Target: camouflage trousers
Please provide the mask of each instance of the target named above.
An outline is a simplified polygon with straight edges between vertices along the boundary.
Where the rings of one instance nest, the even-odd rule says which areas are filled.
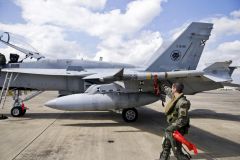
[[[173,138],[172,132],[169,132],[165,131],[165,134],[163,138],[162,145],[163,150],[162,151],[160,155],[160,160],[169,160],[170,158],[171,150],[171,148],[173,152],[175,157],[179,160],[190,160],[189,156],[183,153],[182,148],[182,144],[174,139],[174,136]],[[183,136],[185,132],[184,132],[180,130],[179,131]]]

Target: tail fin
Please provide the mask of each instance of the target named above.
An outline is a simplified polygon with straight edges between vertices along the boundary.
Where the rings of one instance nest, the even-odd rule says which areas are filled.
[[[145,70],[148,71],[157,72],[162,71],[183,70],[192,70],[196,69],[197,66],[206,42],[209,38],[211,30],[212,30],[213,24],[209,23],[192,22],[189,26],[161,55]]]
[[[204,76],[216,82],[231,82],[232,80],[231,76],[233,72],[237,67],[230,67],[230,64],[233,62],[231,61],[228,61],[224,62],[216,62],[212,64],[211,65],[204,69]]]

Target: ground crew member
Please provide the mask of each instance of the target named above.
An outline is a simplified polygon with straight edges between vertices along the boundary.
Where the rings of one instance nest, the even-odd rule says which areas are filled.
[[[165,85],[161,86],[162,89],[166,94],[170,98],[171,98],[170,102],[166,105],[165,110],[165,114],[167,118],[167,121],[169,125],[165,130],[162,146],[163,150],[160,155],[160,160],[169,160],[171,151],[171,147],[175,157],[179,160],[189,160],[190,158],[189,156],[183,153],[182,148],[182,144],[174,139],[173,137],[173,133],[175,130],[179,131],[182,135],[187,134],[189,127],[189,118],[188,111],[190,108],[190,103],[183,94],[184,85],[180,83],[175,83],[172,85],[172,89],[169,87]]]

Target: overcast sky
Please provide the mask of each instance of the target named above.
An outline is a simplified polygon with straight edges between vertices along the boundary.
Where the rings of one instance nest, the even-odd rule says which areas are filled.
[[[202,68],[207,63],[211,63],[217,61],[233,60],[233,65],[240,65],[240,0],[140,0],[8,0],[0,0],[0,31],[8,31],[26,37],[31,45],[47,57],[52,58],[76,58],[93,59],[97,60],[102,56],[104,61],[111,61],[129,63],[137,65],[147,64],[156,50],[173,40],[177,34],[193,21],[210,22],[215,24],[210,39],[207,43],[198,68]],[[0,45],[0,52],[6,54],[11,51]],[[234,75],[235,81],[240,81],[237,71]]]

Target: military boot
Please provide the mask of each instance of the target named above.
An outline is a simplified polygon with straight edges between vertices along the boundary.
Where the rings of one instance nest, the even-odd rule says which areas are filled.
[[[159,160],[169,160],[170,158],[171,148],[171,144],[170,140],[164,137],[162,145],[163,151],[161,152]]]
[[[160,155],[160,156],[159,160],[170,160],[170,150],[169,152],[164,150],[163,150]]]
[[[190,160],[189,156],[183,153],[182,148],[182,144],[180,142],[176,142],[176,152],[174,154],[177,159],[178,160]]]
[[[174,156],[178,159],[176,160],[190,160],[189,156],[185,154],[181,153],[178,153]]]

